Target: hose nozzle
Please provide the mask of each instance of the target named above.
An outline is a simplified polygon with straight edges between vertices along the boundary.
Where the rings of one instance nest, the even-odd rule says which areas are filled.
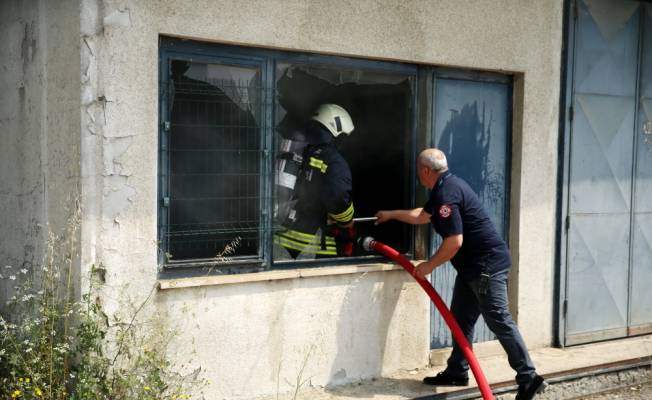
[[[375,248],[374,247],[376,240],[372,237],[365,237],[359,239],[359,242],[363,249],[367,251],[371,251]]]

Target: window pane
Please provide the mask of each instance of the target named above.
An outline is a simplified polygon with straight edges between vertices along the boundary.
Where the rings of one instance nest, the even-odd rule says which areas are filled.
[[[171,125],[168,137],[168,172],[169,202],[166,235],[170,261],[219,257],[229,245],[234,248],[227,257],[258,257],[260,253],[260,231],[261,111],[261,75],[259,69],[177,60],[172,60],[171,65],[170,108],[169,112]]]
[[[371,217],[380,209],[406,208],[410,206],[410,194],[414,183],[410,180],[412,128],[412,77],[403,74],[321,66],[313,66],[279,63],[276,72],[277,80],[276,135],[275,139],[277,156],[285,151],[286,140],[295,131],[304,129],[313,112],[320,104],[333,103],[342,106],[351,115],[355,128],[349,137],[342,133],[334,143],[351,168],[355,217]],[[371,235],[402,252],[408,252],[410,248],[410,228],[405,224],[392,222],[378,226],[368,223],[356,224],[357,235]],[[277,157],[276,171],[274,226],[277,231],[286,229],[288,214],[292,208],[292,193],[282,185],[289,177],[283,174],[287,159]],[[292,260],[288,252],[277,244],[274,248],[275,261]],[[314,259],[314,253],[303,252],[298,259]],[[323,246],[319,233],[316,238],[318,246]],[[353,255],[362,256],[368,254],[360,252]],[[312,235],[316,232],[302,232]]]
[[[446,154],[451,171],[465,180],[478,195],[500,234],[507,240],[506,211],[506,203],[509,195],[508,182],[510,128],[509,97],[510,86],[503,83],[479,82],[449,79],[437,79],[435,130],[437,134],[437,146]]]

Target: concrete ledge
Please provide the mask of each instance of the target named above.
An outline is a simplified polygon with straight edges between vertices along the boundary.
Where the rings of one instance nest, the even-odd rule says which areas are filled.
[[[206,286],[255,282],[260,282],[284,279],[292,279],[325,276],[387,271],[402,270],[404,269],[396,264],[381,263],[377,264],[327,267],[269,271],[253,273],[195,277],[171,279],[162,279],[158,281],[158,287],[162,290]]]

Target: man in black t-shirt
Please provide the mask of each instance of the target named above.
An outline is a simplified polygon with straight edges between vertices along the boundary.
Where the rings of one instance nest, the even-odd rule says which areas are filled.
[[[449,172],[445,155],[439,149],[426,149],[418,156],[417,169],[420,183],[432,191],[424,207],[410,210],[379,211],[376,215],[378,224],[393,219],[412,224],[422,224],[431,223],[443,240],[440,246],[430,259],[417,265],[415,271],[416,275],[422,278],[449,260],[457,272],[451,305],[451,311],[468,341],[472,343],[475,324],[480,314],[498,339],[507,354],[510,365],[517,373],[516,381],[519,386],[516,400],[531,399],[547,385],[536,372],[518,328],[508,310],[507,281],[511,260],[506,244],[499,235],[477,196],[465,181]],[[433,377],[425,377],[423,383],[433,385],[466,386],[468,382],[468,363],[458,345],[454,342],[452,353],[448,360],[446,369]]]

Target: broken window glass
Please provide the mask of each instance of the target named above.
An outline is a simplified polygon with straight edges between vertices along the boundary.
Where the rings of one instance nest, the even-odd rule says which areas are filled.
[[[373,217],[378,210],[406,208],[410,205],[410,195],[414,187],[410,177],[412,159],[412,112],[413,76],[396,73],[371,71],[360,69],[278,63],[276,73],[277,102],[275,120],[275,137],[277,160],[274,211],[274,225],[276,230],[283,230],[295,201],[300,201],[287,186],[294,178],[284,173],[289,148],[288,137],[295,137],[297,132],[304,130],[314,111],[320,104],[331,103],[336,104],[346,109],[352,118],[355,129],[349,136],[342,134],[333,142],[348,163],[352,174],[355,217]],[[372,223],[359,223],[355,225],[357,236],[372,236],[405,253],[410,251],[410,227],[405,224],[391,222],[377,226]],[[307,260],[321,257],[313,252],[305,251],[298,255],[277,244],[273,253],[275,261]],[[312,236],[313,246],[323,249],[326,245],[321,233],[330,231],[330,226],[324,226],[317,232],[301,232]],[[354,256],[367,256],[363,251],[354,247]]]

